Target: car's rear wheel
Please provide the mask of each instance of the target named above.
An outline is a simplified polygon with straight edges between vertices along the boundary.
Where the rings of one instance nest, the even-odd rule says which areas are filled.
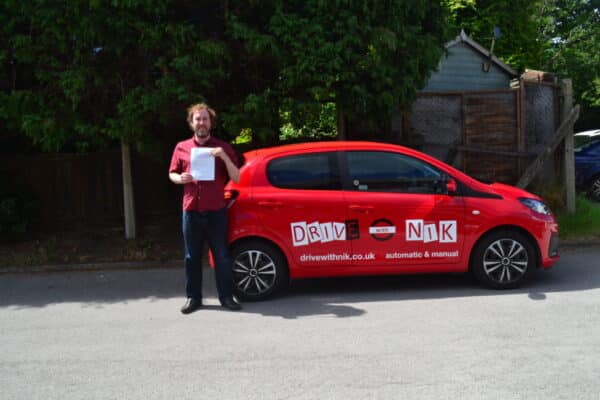
[[[491,233],[484,237],[475,247],[471,261],[471,269],[477,279],[485,285],[499,289],[508,289],[518,287],[529,277],[536,265],[536,254],[530,240],[520,232],[508,230],[504,230]]]
[[[234,290],[236,296],[243,300],[250,301],[254,301],[263,300],[275,294],[284,288],[287,284],[289,279],[288,270],[285,258],[277,248],[267,243],[260,241],[253,240],[244,242],[234,246],[232,250]]]
[[[595,201],[600,202],[600,175],[594,178],[589,186],[587,193],[590,198]]]

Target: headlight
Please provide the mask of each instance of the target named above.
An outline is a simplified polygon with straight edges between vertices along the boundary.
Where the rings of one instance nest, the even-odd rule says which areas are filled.
[[[550,215],[552,214],[550,208],[544,203],[538,200],[529,198],[519,198],[518,200],[524,205],[535,212],[545,215]]]

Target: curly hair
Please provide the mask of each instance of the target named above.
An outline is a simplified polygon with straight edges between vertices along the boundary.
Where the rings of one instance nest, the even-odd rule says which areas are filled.
[[[205,103],[198,103],[192,105],[188,107],[187,112],[187,122],[190,123],[192,122],[192,118],[194,114],[194,113],[198,112],[202,110],[206,110],[209,114],[211,122],[211,126],[214,127],[216,123],[217,115],[215,111]]]

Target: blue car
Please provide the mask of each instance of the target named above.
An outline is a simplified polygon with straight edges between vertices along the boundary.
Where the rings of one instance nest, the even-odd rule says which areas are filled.
[[[578,190],[585,193],[591,198],[596,201],[600,201],[600,130],[592,130],[575,134],[575,147],[574,151],[576,176],[576,183]]]

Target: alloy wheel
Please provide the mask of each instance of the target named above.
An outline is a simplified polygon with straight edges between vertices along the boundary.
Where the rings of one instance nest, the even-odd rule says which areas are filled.
[[[489,279],[499,284],[506,284],[517,281],[527,272],[528,264],[528,253],[525,247],[519,242],[513,239],[506,238],[497,240],[491,243],[486,249],[483,256],[483,270]]]
[[[238,254],[233,263],[233,272],[235,285],[239,291],[249,296],[256,296],[266,293],[274,287],[277,276],[277,270],[276,265],[272,258],[266,253],[259,250],[247,250]]]

